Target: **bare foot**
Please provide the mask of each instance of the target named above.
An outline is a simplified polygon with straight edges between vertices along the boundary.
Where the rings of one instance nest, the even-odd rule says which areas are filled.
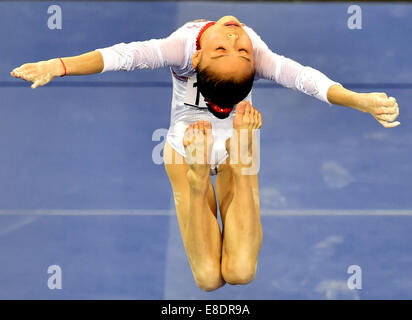
[[[259,111],[251,105],[249,101],[241,101],[236,108],[236,113],[233,120],[233,134],[231,138],[226,141],[226,148],[230,156],[230,165],[233,167],[242,167],[250,165],[250,161],[252,161],[253,148],[255,143],[257,143],[256,134],[256,130],[262,126],[262,117]]]
[[[202,179],[209,178],[211,165],[210,160],[211,151],[213,143],[212,127],[210,122],[206,121],[199,121],[193,124],[192,124],[186,129],[183,140],[186,156],[186,161],[189,165],[190,169],[188,173],[188,178],[193,180],[193,178]]]

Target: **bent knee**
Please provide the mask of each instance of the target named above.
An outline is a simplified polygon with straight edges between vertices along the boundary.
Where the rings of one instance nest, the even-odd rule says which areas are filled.
[[[257,261],[250,259],[246,260],[244,259],[228,261],[222,264],[222,275],[225,281],[230,284],[234,285],[238,285],[247,284],[253,281],[255,277],[256,273],[257,265]]]
[[[193,271],[194,277],[197,284],[200,289],[207,292],[215,290],[219,288],[224,285],[224,281],[221,273],[220,266],[215,266],[203,266]]]

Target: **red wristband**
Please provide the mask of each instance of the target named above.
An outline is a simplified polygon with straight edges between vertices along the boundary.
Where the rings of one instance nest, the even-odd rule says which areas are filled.
[[[64,77],[67,73],[66,67],[65,64],[64,64],[62,59],[60,58],[59,58],[64,68],[64,74],[60,77]]]

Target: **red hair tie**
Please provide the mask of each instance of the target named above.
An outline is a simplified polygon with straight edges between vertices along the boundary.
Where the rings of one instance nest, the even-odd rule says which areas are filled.
[[[218,113],[220,113],[229,114],[233,109],[233,105],[232,107],[224,108],[217,105],[212,102],[208,101],[205,103],[212,108],[212,109]]]

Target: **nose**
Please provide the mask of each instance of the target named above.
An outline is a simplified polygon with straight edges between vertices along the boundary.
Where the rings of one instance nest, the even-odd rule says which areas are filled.
[[[233,41],[237,40],[239,36],[237,35],[239,34],[233,33],[228,33],[227,36],[229,39],[229,40]]]

